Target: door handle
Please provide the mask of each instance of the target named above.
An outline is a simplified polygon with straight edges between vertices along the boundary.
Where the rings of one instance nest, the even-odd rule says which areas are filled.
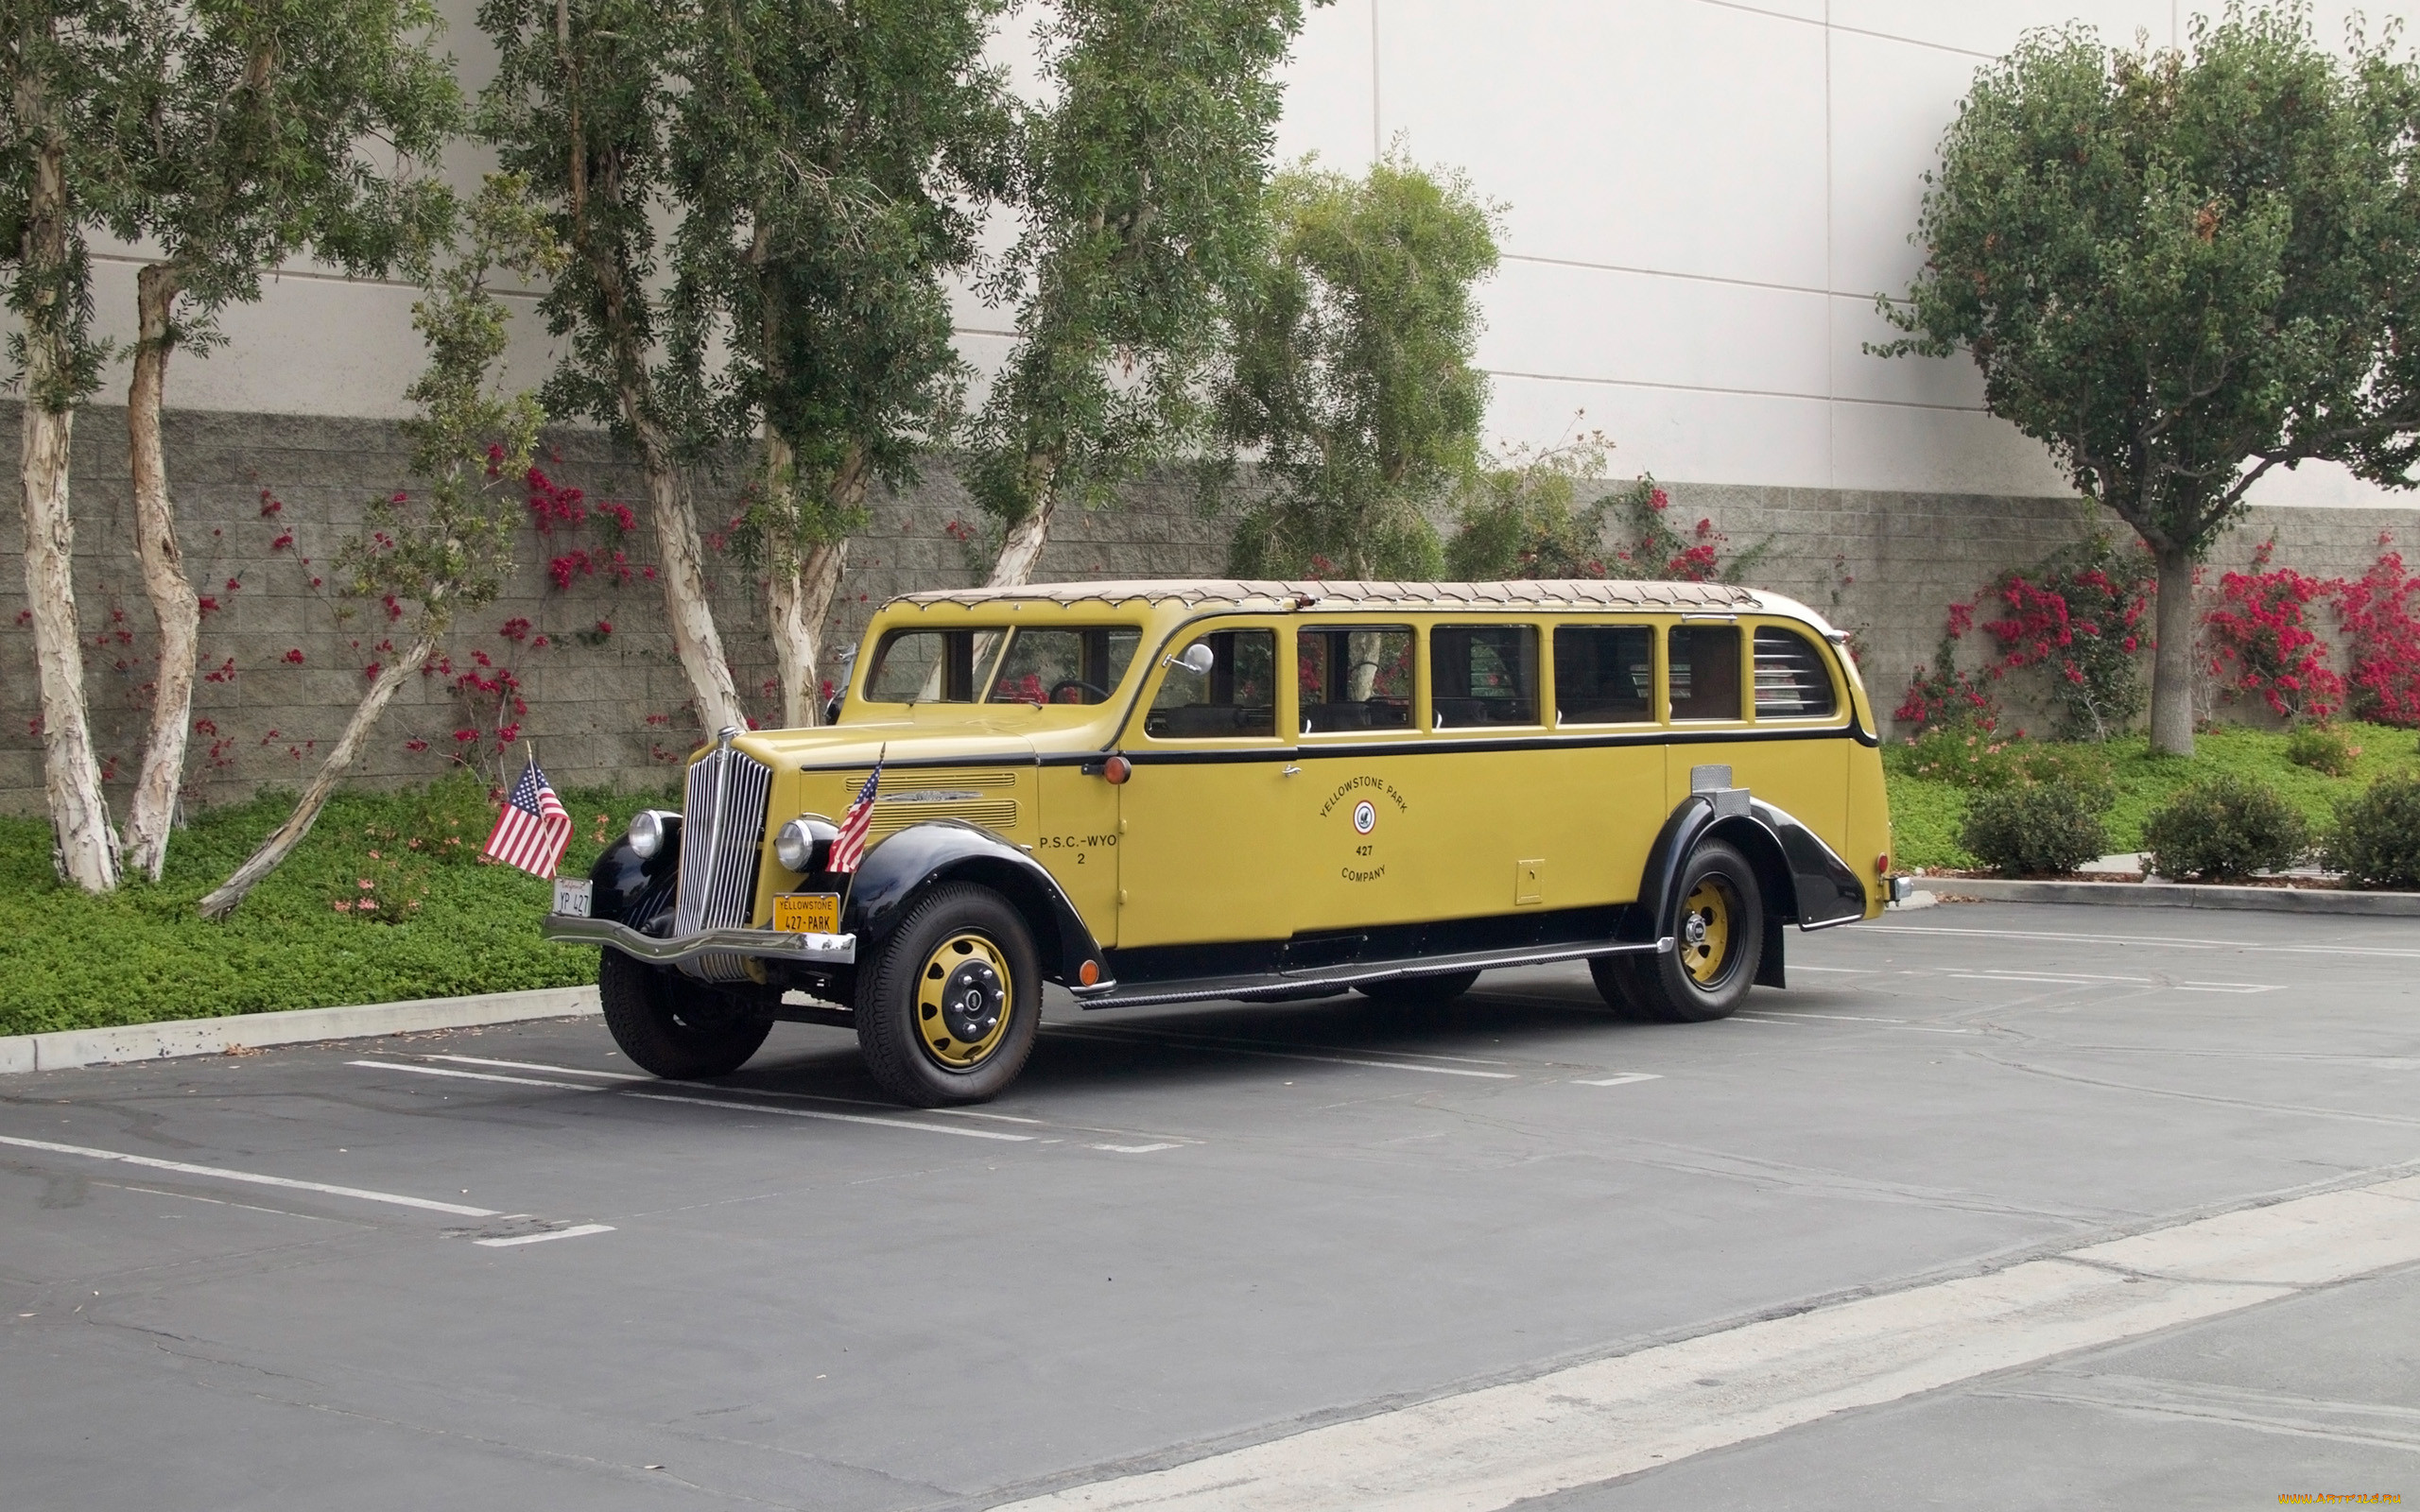
[[[1281,769],[1281,776],[1291,777],[1299,774],[1303,768],[1298,765],[1288,765]]]

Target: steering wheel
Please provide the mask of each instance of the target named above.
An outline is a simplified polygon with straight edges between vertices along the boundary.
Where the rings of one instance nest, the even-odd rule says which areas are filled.
[[[1061,695],[1071,688],[1096,695],[1098,701],[1107,701],[1111,696],[1110,692],[1080,679],[1067,679],[1060,681],[1051,688],[1048,701],[1054,704],[1062,701]]]

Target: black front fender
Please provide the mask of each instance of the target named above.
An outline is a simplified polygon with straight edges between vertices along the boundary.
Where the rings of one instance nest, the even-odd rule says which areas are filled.
[[[858,961],[865,964],[904,919],[914,900],[933,885],[959,880],[991,887],[1018,908],[1032,931],[1046,978],[1070,986],[1082,984],[1085,964],[1101,972],[1102,953],[1096,939],[1049,871],[1018,847],[991,832],[962,820],[936,819],[899,830],[867,851],[848,888],[841,927],[857,937]]]
[[[652,858],[641,859],[626,836],[609,846],[591,868],[592,895],[590,918],[618,922],[644,933],[654,919],[670,912],[678,882],[678,844],[666,847]]]

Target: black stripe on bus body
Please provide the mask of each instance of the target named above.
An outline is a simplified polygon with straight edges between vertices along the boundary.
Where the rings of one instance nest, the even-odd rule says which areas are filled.
[[[1351,759],[1426,753],[1445,754],[1513,750],[1577,749],[1636,746],[1662,746],[1857,738],[1850,728],[1786,729],[1731,728],[1720,730],[1678,731],[1658,728],[1643,731],[1596,735],[1551,734],[1482,740],[1424,739],[1352,742],[1288,747],[1223,747],[1203,750],[1128,749],[1122,751],[1134,765]]]

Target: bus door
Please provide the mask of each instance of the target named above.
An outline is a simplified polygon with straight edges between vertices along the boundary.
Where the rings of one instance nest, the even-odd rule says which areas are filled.
[[[1288,799],[1294,790],[1294,743],[1280,733],[1283,715],[1276,631],[1266,626],[1215,623],[1182,642],[1147,676],[1137,719],[1120,747],[1134,767],[1117,792],[1120,816],[1116,839],[1118,948],[1127,949],[1171,943],[1278,939],[1290,933],[1289,873],[1285,860]],[[1198,645],[1208,648],[1208,665],[1198,672],[1178,661]]]
[[[1293,780],[1283,845],[1297,894],[1291,932],[1332,931],[1443,917],[1439,900],[1451,892],[1450,867],[1439,864],[1437,821],[1452,797],[1436,782],[1433,757],[1420,751],[1419,701],[1422,679],[1416,631],[1409,625],[1296,624],[1294,641],[1301,775]]]

